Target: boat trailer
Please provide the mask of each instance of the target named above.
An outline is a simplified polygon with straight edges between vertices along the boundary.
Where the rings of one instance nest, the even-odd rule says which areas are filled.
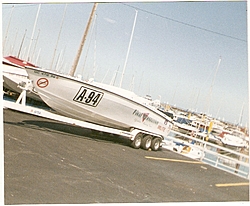
[[[163,136],[146,131],[143,131],[135,128],[131,128],[130,131],[127,131],[100,125],[71,118],[48,111],[47,110],[27,105],[26,102],[26,92],[30,90],[32,82],[30,80],[26,82],[22,82],[19,86],[22,90],[16,102],[11,101],[3,99],[3,109],[9,109],[29,114],[57,121],[75,126],[79,126],[85,128],[98,131],[112,134],[121,136],[131,140],[131,146],[136,149],[142,148],[146,150],[151,150],[156,151],[163,145],[162,140],[164,140]]]

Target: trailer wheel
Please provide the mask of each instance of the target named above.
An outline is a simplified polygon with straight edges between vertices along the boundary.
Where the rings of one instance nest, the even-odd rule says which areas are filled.
[[[139,149],[141,145],[142,141],[142,137],[143,137],[141,133],[140,133],[138,134],[137,134],[131,144],[132,147],[136,149]]]
[[[160,148],[161,140],[160,138],[154,138],[152,141],[151,145],[151,149],[154,151],[156,151]]]
[[[150,148],[152,140],[152,137],[149,135],[145,135],[142,140],[141,146],[143,149],[148,150]]]

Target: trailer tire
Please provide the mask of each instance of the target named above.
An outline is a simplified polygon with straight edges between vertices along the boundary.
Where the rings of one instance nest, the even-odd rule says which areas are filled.
[[[157,151],[160,147],[161,141],[161,139],[157,137],[158,138],[154,138],[151,143],[151,148],[153,151]]]
[[[142,140],[141,145],[142,148],[146,150],[147,150],[151,147],[152,137],[151,135],[145,135]]]
[[[131,143],[131,146],[136,149],[139,149],[141,145],[143,136],[140,132],[139,134],[136,135],[134,139]]]

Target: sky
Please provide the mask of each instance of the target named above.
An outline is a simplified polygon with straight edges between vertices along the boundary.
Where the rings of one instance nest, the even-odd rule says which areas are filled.
[[[159,99],[164,103],[198,112],[206,113],[216,118],[233,123],[240,123],[244,126],[248,125],[249,120],[247,35],[247,2],[242,1],[238,2],[161,2],[99,3],[92,23],[86,39],[76,73],[82,75],[83,79],[94,78],[96,81],[119,86],[121,82],[122,70],[124,75],[121,87],[133,91],[140,96],[151,95],[153,99]],[[54,70],[63,73],[69,73],[72,66],[89,18],[94,3],[61,3],[42,3],[39,11],[39,4],[2,4],[2,34],[3,56],[13,55],[29,61],[44,68]]]

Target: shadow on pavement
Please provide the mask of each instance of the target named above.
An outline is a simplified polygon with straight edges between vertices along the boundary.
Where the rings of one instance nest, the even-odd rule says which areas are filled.
[[[25,121],[19,122],[8,122],[4,121],[4,124],[16,125],[16,126],[33,129],[43,131],[52,132],[54,133],[72,135],[70,136],[75,137],[87,139],[98,141],[107,141],[123,145],[130,146],[130,140],[127,139],[121,136],[115,135],[108,133],[98,131],[85,128],[77,126],[71,125],[65,123],[61,123],[49,121],[23,120]]]

